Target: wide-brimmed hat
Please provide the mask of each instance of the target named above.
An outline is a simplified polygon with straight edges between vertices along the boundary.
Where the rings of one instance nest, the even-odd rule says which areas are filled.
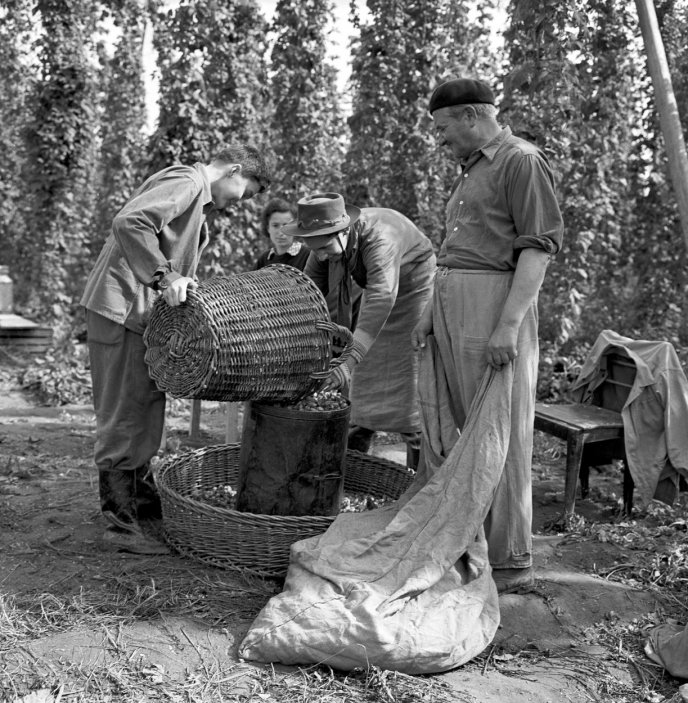
[[[336,233],[345,229],[358,220],[361,211],[357,206],[346,205],[343,196],[337,193],[330,192],[328,193],[316,193],[301,198],[297,203],[297,217],[296,222],[284,225],[282,231],[286,234],[301,237],[312,237]]]

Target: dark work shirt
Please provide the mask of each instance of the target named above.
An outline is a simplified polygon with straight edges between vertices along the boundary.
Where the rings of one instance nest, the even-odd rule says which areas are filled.
[[[492,140],[470,155],[456,181],[446,209],[446,235],[438,256],[438,265],[461,269],[484,270],[514,270],[519,252],[525,248],[539,248],[552,255],[560,249],[563,236],[563,222],[555,193],[553,176],[546,157],[537,147],[513,135],[507,126]]]
[[[288,251],[282,254],[278,254],[273,247],[262,254],[257,261],[255,269],[258,270],[266,266],[274,264],[282,264],[289,265],[303,271],[311,251],[305,246],[301,246],[296,254],[292,254]]]
[[[319,262],[313,254],[309,258],[305,273],[311,277],[332,305],[333,319],[339,324],[350,327],[354,295],[352,288],[354,282],[365,291],[353,337],[366,349],[370,347],[383,327],[395,304],[400,290],[406,291],[409,285],[414,285],[414,272],[425,268],[429,260],[434,260],[433,244],[413,222],[397,211],[385,208],[362,208],[359,220],[350,229],[345,255],[340,260]]]

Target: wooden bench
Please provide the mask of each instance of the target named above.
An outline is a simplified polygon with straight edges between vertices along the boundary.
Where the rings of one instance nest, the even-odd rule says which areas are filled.
[[[589,489],[589,469],[615,459],[624,460],[623,510],[626,515],[631,515],[633,498],[633,481],[627,466],[624,441],[624,430],[621,412],[633,384],[636,371],[635,365],[622,349],[613,346],[601,359],[600,365],[604,378],[599,386],[587,394],[587,402],[560,404],[536,403],[534,428],[565,440],[567,445],[565,483],[564,516],[569,517],[574,515],[577,485],[580,478],[582,498],[587,497]]]

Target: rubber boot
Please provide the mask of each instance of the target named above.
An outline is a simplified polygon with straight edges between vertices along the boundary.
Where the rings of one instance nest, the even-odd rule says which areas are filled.
[[[348,435],[347,448],[366,453],[370,450],[375,431],[359,426],[354,425],[350,427]]]
[[[148,466],[138,468],[134,471],[135,477],[135,493],[137,514],[139,519],[162,519],[161,501]]]
[[[119,550],[139,554],[166,554],[170,551],[165,545],[151,538],[144,534],[139,523],[136,504],[136,476],[134,470],[100,470],[99,475],[99,489],[102,514],[109,524],[104,535],[104,540]]]
[[[107,521],[118,529],[128,531],[140,531],[136,509],[135,472],[128,470],[100,470],[99,475],[99,487],[101,510]]]

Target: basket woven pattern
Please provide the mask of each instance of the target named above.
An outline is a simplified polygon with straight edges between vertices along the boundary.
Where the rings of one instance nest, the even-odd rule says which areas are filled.
[[[187,292],[187,302],[173,308],[160,298],[155,305],[143,339],[147,348],[145,358],[151,375],[160,389],[175,397],[227,401],[262,400],[294,402],[315,390],[322,381],[312,374],[325,372],[329,367],[331,343],[328,333],[315,324],[330,321],[327,305],[320,291],[310,279],[297,269],[283,265],[273,265],[254,272],[247,272],[228,277],[215,277]]]
[[[155,481],[161,498],[165,538],[178,552],[213,566],[252,573],[264,577],[283,576],[288,567],[290,546],[293,542],[325,532],[335,518],[324,516],[271,516],[240,512],[232,509],[212,506],[190,497],[194,490],[226,485],[237,486],[240,444],[223,444],[188,451],[178,455],[160,467],[155,474]],[[367,493],[377,498],[398,498],[411,483],[414,474],[404,467],[384,459],[347,449],[344,485],[347,492]]]

